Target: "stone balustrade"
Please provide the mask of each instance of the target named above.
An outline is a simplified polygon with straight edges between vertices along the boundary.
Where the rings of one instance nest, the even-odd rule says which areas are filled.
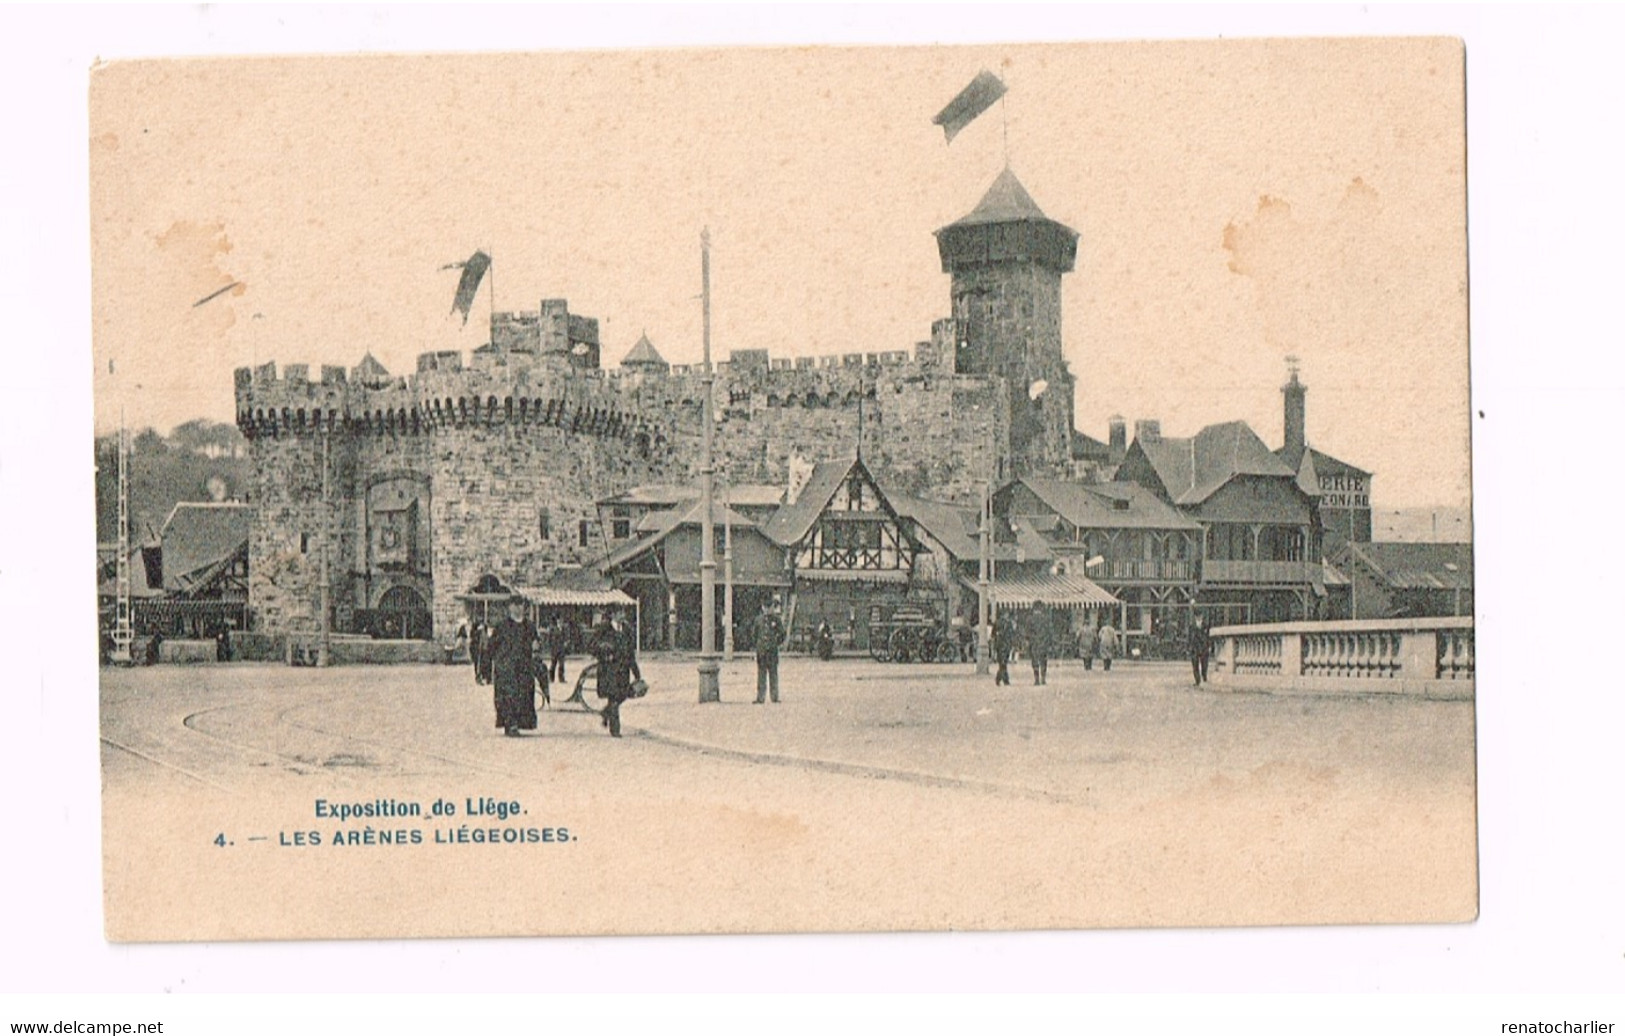
[[[1391,693],[1443,698],[1471,698],[1474,693],[1474,631],[1472,618],[1426,618],[1414,619],[1309,622],[1219,627],[1212,631],[1211,683],[1215,688],[1279,692],[1384,694]]]

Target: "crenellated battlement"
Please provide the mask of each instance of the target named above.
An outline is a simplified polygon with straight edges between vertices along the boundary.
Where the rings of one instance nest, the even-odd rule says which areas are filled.
[[[325,364],[314,381],[308,364],[287,364],[279,374],[275,362],[235,371],[237,423],[246,436],[294,435],[326,428],[407,435],[472,424],[539,424],[583,434],[657,444],[696,420],[704,402],[705,379],[700,365],[679,365],[666,369],[597,370],[578,366],[560,352],[546,353],[486,345],[470,354],[443,350],[419,354],[414,374],[395,377],[368,355],[354,369]],[[902,350],[779,358],[763,350],[735,350],[728,361],[714,364],[715,397],[720,418],[743,418],[758,410],[852,408],[881,394],[975,388],[988,380],[957,374],[942,360],[945,339],[951,343],[952,321],[938,321],[933,341],[919,343],[913,352]]]
[[[395,375],[368,353],[353,367],[269,363],[234,372],[236,412],[255,467],[256,528],[250,546],[254,621],[265,629],[310,628],[317,586],[307,551],[313,536],[330,521],[339,558],[334,621],[346,629],[378,611],[386,593],[423,601],[437,633],[452,629],[465,617],[458,596],[489,573],[518,585],[538,585],[559,565],[591,565],[607,550],[595,502],[643,483],[689,484],[701,476],[707,381],[714,387],[715,464],[730,480],[777,484],[788,480],[797,463],[850,456],[856,449],[900,491],[970,502],[1007,455],[1011,432],[1009,393],[1001,378],[956,373],[957,322],[937,321],[931,339],[909,349],[779,358],[762,349],[735,350],[707,376],[698,365],[668,367],[645,340],[632,364],[600,370],[596,350],[579,348],[596,330],[545,301],[535,320],[517,319],[477,350],[423,352],[409,374]]]

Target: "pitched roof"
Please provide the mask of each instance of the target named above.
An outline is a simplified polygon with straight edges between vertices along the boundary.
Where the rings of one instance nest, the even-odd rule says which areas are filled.
[[[606,569],[616,568],[658,544],[681,526],[701,526],[704,514],[701,500],[694,500],[691,505],[651,513],[639,523],[639,532],[648,534],[618,548],[607,557],[604,563]],[[716,500],[712,508],[712,520],[718,527],[725,524],[734,528],[756,528],[756,522]]]
[[[1233,421],[1207,426],[1193,438],[1136,439],[1174,503],[1187,506],[1201,503],[1236,476],[1243,475],[1295,478],[1297,473],[1283,461],[1272,453],[1245,422]]]
[[[955,558],[974,558],[980,556],[977,532],[977,510],[932,500],[897,494],[888,497],[900,517],[911,519]]]
[[[132,598],[145,598],[162,596],[162,588],[150,584],[148,580],[149,569],[145,561],[145,552],[155,548],[132,545],[128,559],[128,568],[130,580],[130,593]],[[117,596],[117,544],[109,548],[104,545],[98,545],[98,595],[106,597]],[[105,552],[108,556],[103,558]]]
[[[355,376],[357,380],[368,382],[381,379],[388,379],[390,375],[388,370],[369,351],[364,356],[355,369]]]
[[[1314,452],[1306,449],[1303,453],[1297,467],[1296,482],[1302,491],[1311,496],[1319,496],[1319,476],[1316,465]]]
[[[1135,528],[1201,530],[1201,525],[1166,504],[1150,491],[1132,482],[1087,484],[1051,479],[1024,477],[1018,480],[1046,505],[1071,524],[1084,529]],[[1126,503],[1126,508],[1118,506],[1118,502]]]
[[[853,467],[860,462],[854,459],[839,461],[823,461],[817,463],[807,481],[795,499],[784,503],[763,526],[764,533],[778,545],[787,546],[800,542],[811,529]]]
[[[1330,475],[1351,474],[1367,478],[1371,477],[1371,473],[1316,449],[1312,447],[1308,447],[1305,452],[1306,456],[1312,458],[1316,469],[1317,473]]]
[[[1349,568],[1348,557],[1356,558],[1368,568],[1378,573],[1384,582],[1394,589],[1416,589],[1471,590],[1473,586],[1473,550],[1471,544],[1461,543],[1350,543],[1333,560],[1342,568]]]
[[[229,558],[248,542],[254,512],[248,505],[240,503],[178,502],[159,533],[162,547],[165,590],[186,589],[199,571]]]
[[[888,499],[900,517],[912,520],[956,560],[965,561],[977,560],[980,556],[978,509],[899,494],[888,494]],[[1038,524],[1023,517],[1014,522],[1014,540],[1003,537],[996,538],[992,550],[994,562],[1036,562],[1052,560],[1054,555]]]
[[[1006,167],[998,176],[973,210],[949,226],[969,226],[996,223],[1026,221],[1049,221],[1011,169]]]
[[[669,367],[669,365],[658,352],[644,333],[621,362],[621,366]]]

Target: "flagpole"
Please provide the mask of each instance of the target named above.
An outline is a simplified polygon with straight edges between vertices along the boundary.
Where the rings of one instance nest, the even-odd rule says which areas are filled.
[[[1005,168],[1009,168],[1009,149],[1008,134],[1009,124],[1007,102],[1007,96],[1000,96],[1001,115],[1003,126],[1003,155]]]
[[[710,275],[710,236],[708,228],[702,230],[702,332],[703,354],[702,381],[703,390],[701,492],[701,643],[698,667],[699,685],[699,701],[703,703],[720,702],[719,661],[715,648],[715,629],[716,566],[714,540],[714,479],[715,471],[714,448],[714,374],[711,360]]]

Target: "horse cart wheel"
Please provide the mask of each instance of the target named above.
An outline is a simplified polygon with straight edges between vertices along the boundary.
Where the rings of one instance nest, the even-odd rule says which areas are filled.
[[[887,663],[893,661],[892,643],[891,638],[883,633],[871,632],[869,648],[871,656],[877,662]]]
[[[574,683],[572,693],[559,704],[575,704],[590,712],[598,713],[602,711],[602,705],[596,704],[597,678],[598,666],[596,662],[583,667]]]
[[[891,638],[891,650],[894,660],[900,663],[906,663],[913,660],[917,650],[916,637],[912,630],[905,628],[895,630]]]

